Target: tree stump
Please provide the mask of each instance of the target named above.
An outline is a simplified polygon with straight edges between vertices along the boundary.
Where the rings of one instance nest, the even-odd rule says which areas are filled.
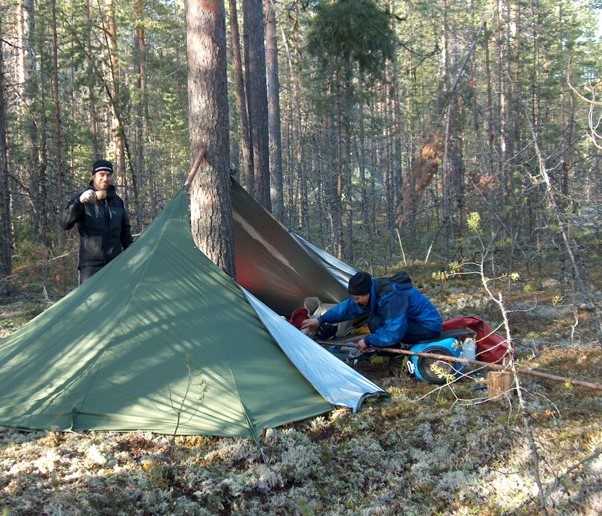
[[[512,372],[507,371],[496,371],[487,373],[487,380],[488,398],[494,401],[501,401],[505,399],[511,399],[514,393]]]

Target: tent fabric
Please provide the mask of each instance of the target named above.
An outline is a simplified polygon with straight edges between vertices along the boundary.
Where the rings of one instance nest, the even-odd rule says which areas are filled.
[[[331,276],[335,278],[344,289],[344,293],[342,298],[338,298],[337,301],[340,301],[348,297],[347,288],[349,279],[358,272],[357,270],[316,246],[314,244],[293,232],[290,232],[294,239],[298,241],[300,245],[310,252],[313,256],[322,266],[326,268]]]
[[[340,405],[352,408],[356,412],[360,407],[367,393],[374,394],[387,394],[381,390],[375,391],[375,385],[371,382],[343,363],[331,353],[319,346],[311,339],[302,333],[300,338],[299,331],[291,324],[281,324],[282,318],[247,291],[244,292],[247,298],[276,341],[290,360],[322,396],[334,405]]]
[[[204,435],[248,437],[258,441],[264,429],[322,414],[341,404],[356,410],[365,395],[384,391],[358,374],[351,376],[345,363],[330,364],[337,389],[356,393],[354,397],[324,397],[299,369],[304,363],[292,364],[238,286],[195,247],[190,228],[187,196],[183,190],[168,204],[150,227],[125,251],[93,277],[9,337],[0,340],[0,425],[20,428],[125,431],[142,430],[165,434]],[[312,348],[318,353],[324,350],[296,330],[292,333],[277,328],[290,323],[270,314],[266,306],[262,317],[274,326],[273,335],[284,335],[286,347]]]
[[[311,244],[292,232],[280,223],[237,183],[233,179],[231,188],[233,210],[236,277],[236,282],[250,292],[280,315],[288,316],[297,308],[303,306],[304,298],[315,296],[328,303],[337,303],[348,297],[346,290],[348,280],[355,272],[352,268]]]

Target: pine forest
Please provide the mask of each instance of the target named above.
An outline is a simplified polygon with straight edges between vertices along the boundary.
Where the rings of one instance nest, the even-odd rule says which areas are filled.
[[[479,250],[469,242],[468,219],[478,216],[488,237],[483,244],[510,268],[530,263],[535,272],[550,257],[571,269],[563,231],[575,247],[572,218],[595,209],[600,197],[599,106],[600,49],[596,5],[589,1],[429,1],[382,3],[348,0],[322,3],[270,3],[271,22],[265,24],[266,82],[263,114],[251,118],[244,95],[249,38],[235,3],[227,5],[227,93],[229,113],[229,170],[278,220],[359,269],[388,268],[402,260],[439,260],[446,264],[460,263]],[[185,6],[180,2],[44,2],[2,2],[0,101],[2,178],[1,223],[3,276],[17,274],[22,261],[49,260],[70,250],[73,242],[56,228],[56,214],[71,194],[87,185],[92,160],[103,156],[116,162],[116,183],[130,210],[135,232],[140,232],[182,185],[195,157],[191,155],[188,108]],[[260,127],[252,133],[269,155],[249,149],[250,120]],[[263,172],[253,166],[253,161],[263,163]]]

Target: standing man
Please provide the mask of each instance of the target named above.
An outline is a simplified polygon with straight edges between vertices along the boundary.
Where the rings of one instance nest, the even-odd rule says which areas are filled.
[[[123,201],[117,194],[112,182],[113,168],[112,163],[101,158],[95,162],[92,168],[92,178],[86,190],[75,195],[59,215],[59,224],[64,230],[68,230],[77,224],[80,237],[78,268],[78,283],[81,284],[92,276],[129,246],[133,241],[128,214]]]
[[[363,352],[370,347],[399,347],[402,343],[409,344],[438,338],[442,332],[442,319],[437,309],[428,298],[413,286],[408,275],[404,273],[391,278],[373,278],[368,272],[358,272],[349,279],[348,292],[351,297],[335,306],[319,317],[307,319],[301,325],[302,330],[315,331],[324,323],[336,323],[368,315],[368,324],[371,334],[360,340],[355,346]]]

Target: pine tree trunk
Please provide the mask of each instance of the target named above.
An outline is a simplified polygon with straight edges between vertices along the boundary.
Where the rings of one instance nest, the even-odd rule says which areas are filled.
[[[236,90],[236,101],[239,114],[239,122],[240,144],[241,153],[240,176],[241,184],[250,192],[254,191],[254,179],[252,146],[245,90],[240,41],[240,36],[236,0],[229,0],[229,14],[233,64]]]
[[[4,62],[4,51],[3,47],[4,35],[2,23],[0,19],[0,295],[6,295],[10,290],[10,277],[12,273],[12,245],[13,243],[10,208],[10,195],[8,149],[7,132],[7,109],[5,91],[6,80]]]
[[[107,11],[107,34],[110,57],[110,80],[112,116],[112,122],[111,126],[114,149],[114,165],[117,171],[122,176],[123,187],[120,192],[127,206],[130,202],[130,193],[133,198],[133,213],[138,213],[138,191],[137,178],[131,166],[132,162],[129,150],[129,146],[125,136],[123,105],[125,105],[121,82],[121,64],[119,54],[116,17],[114,0],[105,0]],[[130,176],[126,167],[129,163]],[[127,161],[125,156],[130,157]]]
[[[271,210],[269,158],[268,110],[264,34],[264,20],[262,4],[262,0],[243,0],[243,10],[245,54],[246,89],[253,155],[254,175],[255,185],[254,194],[257,201],[268,210]]]
[[[92,162],[103,155],[103,138],[101,133],[98,112],[98,102],[96,84],[96,71],[94,59],[94,53],[92,49],[92,26],[90,0],[86,0],[84,8],[85,12],[85,24],[86,28],[85,35],[85,44],[86,66],[85,82],[89,91],[89,101],[88,120],[91,137],[91,146],[92,146],[90,158]]]
[[[235,266],[233,248],[233,230],[230,182],[229,132],[227,90],[225,13],[223,0],[187,0],[187,27],[189,118],[192,157],[196,158],[202,152],[206,153],[203,168],[196,176],[191,186],[191,223],[193,236],[198,247],[221,269],[231,276],[235,277]]]
[[[119,51],[117,41],[117,31],[115,11],[113,0],[105,0],[107,11],[107,23],[106,32],[107,36],[110,61],[110,85],[113,109],[111,126],[113,143],[115,151],[114,160],[117,171],[124,176],[124,182],[128,180],[125,175],[125,155],[122,134],[120,106],[119,104],[121,96],[120,77],[121,73],[120,66]],[[126,187],[126,202],[128,189]]]
[[[269,159],[271,186],[272,192],[271,198],[273,215],[279,220],[283,221],[284,210],[282,163],[282,152],[279,95],[280,91],[278,54],[275,12],[271,0],[263,0],[265,19],[265,39],[267,74],[268,115],[269,137]]]
[[[148,101],[146,64],[147,58],[144,4],[143,0],[135,0],[135,9],[136,17],[134,33],[134,65],[136,72],[136,88],[137,92],[135,106],[135,118],[134,125],[135,129],[134,148],[135,161],[132,166],[133,170],[137,170],[138,186],[139,191],[147,191],[149,203],[143,202],[139,205],[141,209],[136,210],[136,219],[138,227],[142,227],[142,221],[151,216],[144,207],[157,202],[153,171],[146,171],[145,146],[148,133]],[[149,185],[145,189],[145,184]]]
[[[64,196],[63,190],[64,180],[64,167],[62,126],[61,101],[59,91],[59,70],[58,47],[59,45],[57,31],[56,4],[56,0],[51,0],[52,30],[53,50],[52,59],[52,70],[53,78],[52,83],[54,107],[54,143],[56,176],[54,183],[56,186],[56,191],[50,200],[54,206],[57,204],[57,200],[62,200]],[[45,234],[51,234],[50,221],[46,221],[45,228]],[[52,227],[55,225],[53,220]]]

